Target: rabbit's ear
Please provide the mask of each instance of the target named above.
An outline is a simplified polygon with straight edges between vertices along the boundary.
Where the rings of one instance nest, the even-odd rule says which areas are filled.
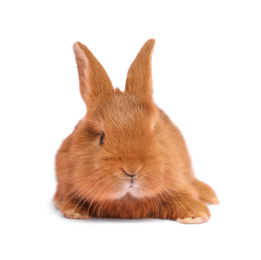
[[[87,106],[88,106],[94,102],[97,96],[103,92],[109,93],[113,93],[114,89],[110,79],[107,73],[103,67],[88,48],[80,42],[76,42],[73,46],[74,51],[78,69],[80,88],[81,95]]]
[[[125,90],[127,91],[125,92],[135,93],[141,95],[151,96],[152,97],[153,88],[152,87],[152,81],[151,60],[152,54],[155,43],[155,39],[150,39],[145,43],[141,49],[133,62],[130,67],[128,71]]]

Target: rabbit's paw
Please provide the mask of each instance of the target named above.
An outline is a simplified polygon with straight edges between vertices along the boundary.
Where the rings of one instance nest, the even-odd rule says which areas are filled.
[[[69,201],[64,200],[57,206],[58,208],[62,213],[64,217],[72,219],[89,219],[90,217],[88,213],[88,210],[84,204],[80,204],[69,200]]]
[[[185,224],[197,224],[207,222],[209,219],[211,214],[205,203],[200,200],[196,199],[192,196],[188,195],[188,194],[183,196],[180,194],[177,198],[176,196],[176,201],[174,205],[172,205],[172,214],[170,219],[172,219]]]
[[[207,207],[203,203],[199,202],[196,205],[195,201],[193,205],[191,202],[190,207],[184,207],[184,211],[181,211],[178,218],[176,219],[179,223],[188,224],[198,224],[206,222],[209,220],[211,214]]]
[[[89,215],[80,213],[79,212],[75,212],[75,210],[67,210],[63,212],[62,212],[64,216],[64,217],[72,219],[89,219],[90,217]]]
[[[203,223],[208,221],[209,217],[208,215],[203,215],[205,216],[197,217],[191,217],[179,218],[178,217],[177,222],[185,224],[198,224]]]

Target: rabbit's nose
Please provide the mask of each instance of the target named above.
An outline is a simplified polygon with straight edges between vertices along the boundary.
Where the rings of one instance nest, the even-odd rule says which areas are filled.
[[[133,178],[141,171],[142,167],[134,167],[136,168],[132,167],[126,167],[122,168],[122,170],[128,177]]]
[[[137,172],[133,174],[131,174],[122,169],[122,170],[125,174],[131,178],[133,178],[140,172]]]

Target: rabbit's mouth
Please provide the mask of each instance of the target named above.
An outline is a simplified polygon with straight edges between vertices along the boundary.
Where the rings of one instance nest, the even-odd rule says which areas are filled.
[[[140,188],[136,181],[135,182],[132,178],[130,181],[128,181],[123,189],[123,195],[121,196],[125,196],[128,193],[133,196],[136,197],[140,197],[139,194]]]
[[[130,183],[128,188],[138,188],[138,184],[137,186],[136,182],[134,182],[133,178],[132,180],[131,178]]]
[[[132,179],[131,179],[129,183],[127,184],[129,185],[128,188],[129,189],[139,188],[139,185],[137,185],[137,182]]]

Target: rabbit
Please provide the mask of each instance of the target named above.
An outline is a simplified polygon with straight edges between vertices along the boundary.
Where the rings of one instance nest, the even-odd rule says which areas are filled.
[[[126,84],[124,92],[114,87],[104,68],[86,46],[79,42],[74,43],[73,47],[78,70],[80,92],[87,108],[87,113],[79,122],[72,133],[64,140],[56,156],[57,189],[53,199],[55,207],[60,210],[64,217],[73,219],[110,218],[137,219],[152,218],[173,220],[183,223],[202,223],[209,220],[211,214],[206,204],[218,204],[219,201],[213,189],[206,184],[196,179],[192,169],[190,157],[183,137],[179,129],[174,125],[166,114],[154,103],[153,98],[151,59],[155,43],[155,39],[150,39],[143,46],[128,70]]]

